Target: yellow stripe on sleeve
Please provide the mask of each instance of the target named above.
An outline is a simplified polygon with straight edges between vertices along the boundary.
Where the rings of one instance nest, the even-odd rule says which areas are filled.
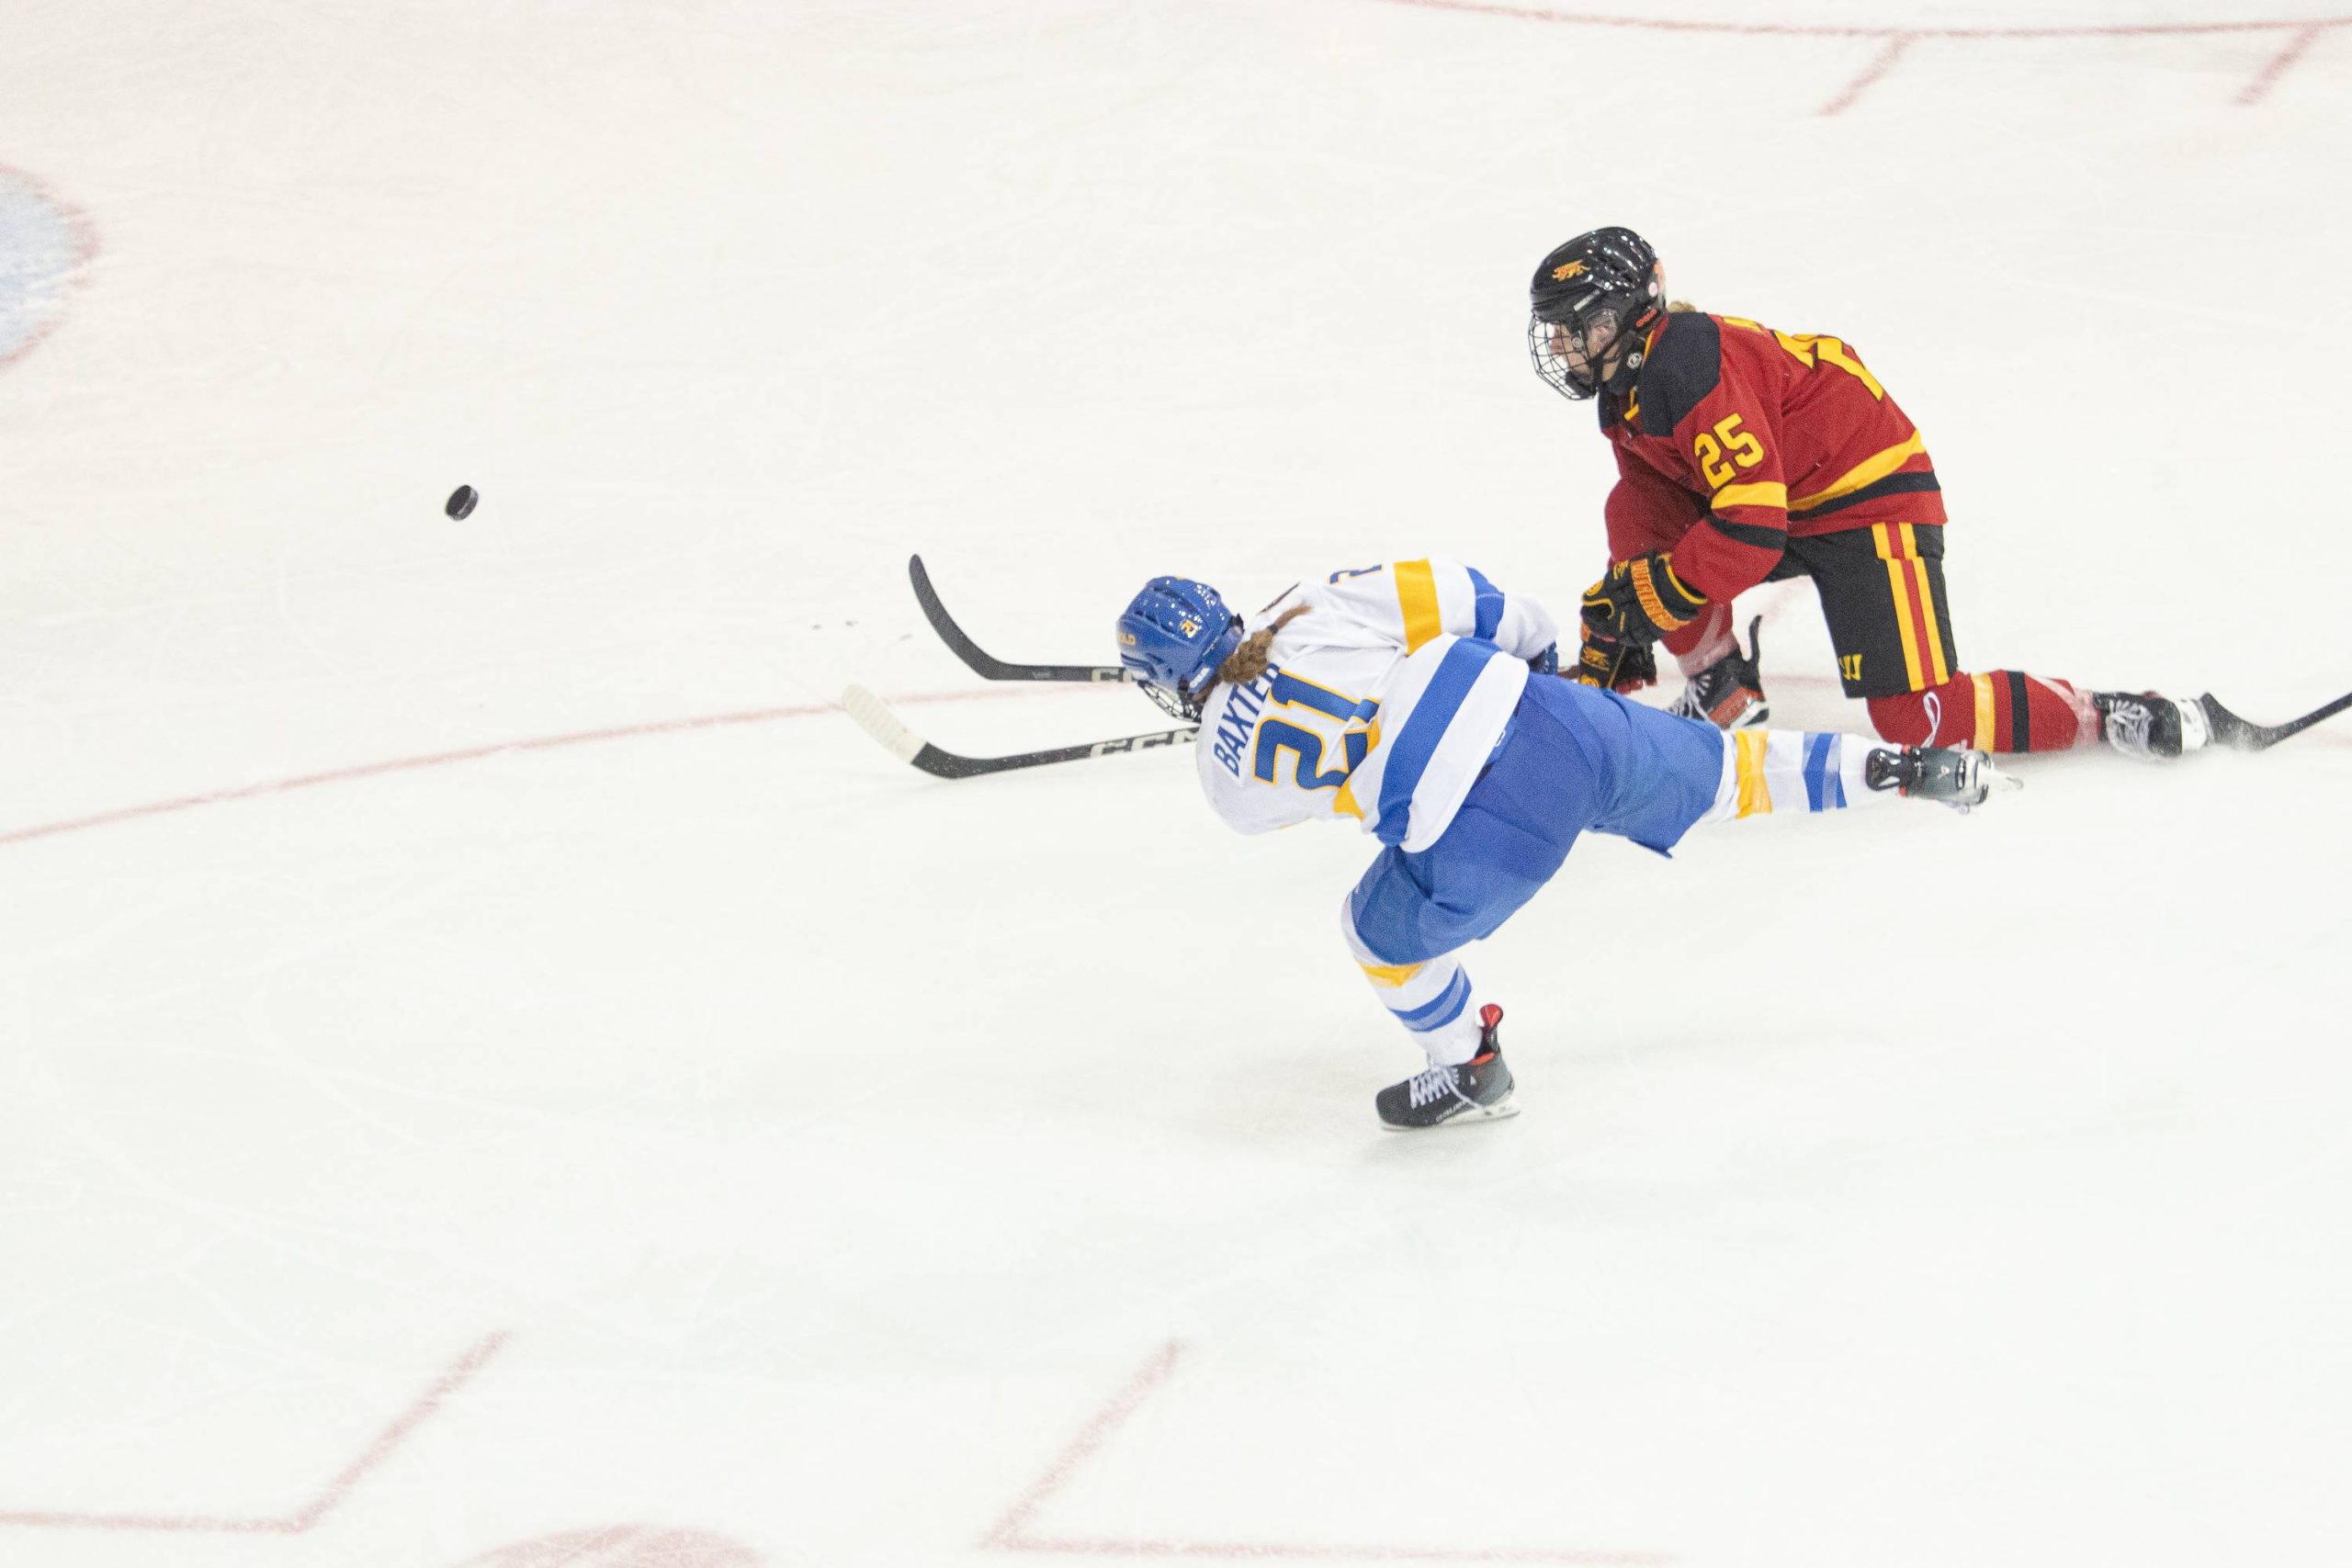
[[[1395,563],[1394,575],[1405,628],[1407,653],[1414,651],[1442,633],[1442,619],[1431,564],[1428,559]]]
[[[1759,727],[1735,732],[1736,784],[1736,818],[1772,813],[1772,803],[1765,773],[1765,764],[1770,731]]]
[[[1353,818],[1362,820],[1363,811],[1353,795],[1351,780],[1339,785],[1333,804],[1335,813]]]
[[[1894,553],[1892,527],[1886,524],[1876,524],[1871,527],[1878,556],[1885,563],[1896,612],[1910,691],[1917,691],[1928,683],[1923,680],[1917,629],[1909,605],[1904,570],[1905,562]]]
[[[1710,504],[1714,511],[1737,506],[1759,506],[1784,510],[1790,505],[1785,484],[1779,482],[1754,482],[1726,485],[1713,495]]]

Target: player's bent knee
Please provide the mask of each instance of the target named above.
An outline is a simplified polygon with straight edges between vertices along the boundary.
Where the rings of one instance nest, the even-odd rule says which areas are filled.
[[[1376,886],[1369,874],[1363,882],[1341,899],[1340,914],[1343,940],[1358,964],[1368,968],[1385,966],[1426,957],[1427,953],[1413,952],[1408,936],[1409,921],[1401,919],[1394,887]]]
[[[1939,704],[1931,701],[1935,695],[1930,690],[1868,699],[1867,707],[1873,727],[1880,738],[1900,745],[1921,745],[1928,743],[1937,724]]]

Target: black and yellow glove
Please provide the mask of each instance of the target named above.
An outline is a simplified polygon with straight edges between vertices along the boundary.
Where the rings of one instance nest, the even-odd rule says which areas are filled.
[[[1579,682],[1626,694],[1654,684],[1658,677],[1653,649],[1647,646],[1638,646],[1595,635],[1589,626],[1585,626],[1574,679]]]
[[[1611,564],[1607,575],[1585,592],[1581,610],[1584,625],[1594,636],[1641,648],[1690,623],[1708,604],[1706,597],[1687,587],[1674,574],[1667,552],[1655,552]]]

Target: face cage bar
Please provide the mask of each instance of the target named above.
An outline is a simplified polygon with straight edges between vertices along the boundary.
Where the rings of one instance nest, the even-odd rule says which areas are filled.
[[[1571,368],[1566,357],[1555,352],[1551,345],[1551,330],[1556,325],[1575,327],[1572,323],[1548,321],[1531,312],[1528,336],[1531,357],[1539,376],[1565,397],[1574,401],[1588,400],[1596,395],[1600,386],[1597,376],[1580,379]],[[1592,363],[1588,356],[1589,370]]]
[[[1138,681],[1140,689],[1170,716],[1188,722],[1198,722],[1201,716],[1197,706],[1188,706],[1181,696],[1157,682],[1149,681]]]

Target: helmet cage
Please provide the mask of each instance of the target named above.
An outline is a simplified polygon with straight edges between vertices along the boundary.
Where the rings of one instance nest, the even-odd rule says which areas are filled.
[[[1140,680],[1136,682],[1145,694],[1170,716],[1188,723],[1199,723],[1203,716],[1202,698],[1205,696],[1204,692],[1189,700],[1169,688],[1153,682]]]

